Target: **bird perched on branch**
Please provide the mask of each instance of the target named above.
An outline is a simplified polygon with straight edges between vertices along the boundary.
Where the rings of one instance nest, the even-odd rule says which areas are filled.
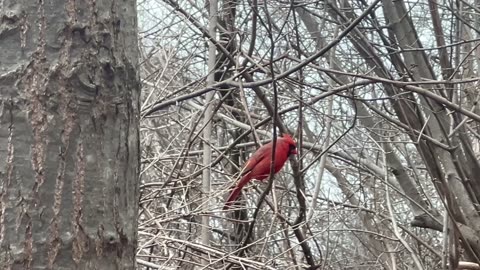
[[[262,146],[247,160],[241,173],[242,177],[238,184],[234,187],[225,203],[224,210],[229,209],[232,204],[237,200],[243,187],[253,179],[260,180],[264,180],[269,176],[272,159],[273,141]],[[281,170],[290,155],[297,154],[296,144],[290,135],[284,133],[283,137],[278,137],[276,141],[276,148],[274,162],[274,174]]]

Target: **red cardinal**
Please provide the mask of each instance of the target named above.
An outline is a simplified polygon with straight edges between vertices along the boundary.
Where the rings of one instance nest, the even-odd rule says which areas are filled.
[[[262,146],[251,156],[245,164],[242,173],[243,176],[239,182],[235,187],[228,198],[223,209],[226,210],[237,200],[243,187],[253,179],[260,180],[264,180],[269,176],[271,163],[273,145],[273,141]],[[297,154],[296,148],[296,144],[288,134],[282,136],[277,138],[274,165],[274,173],[277,173],[284,165],[286,161],[291,154]]]

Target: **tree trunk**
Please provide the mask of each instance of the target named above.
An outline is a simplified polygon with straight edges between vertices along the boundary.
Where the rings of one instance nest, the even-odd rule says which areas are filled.
[[[48,1],[6,0],[0,1],[0,131],[0,269],[134,269],[137,234],[139,151],[138,125],[139,121],[139,90],[136,5],[135,1],[67,1],[53,0]]]

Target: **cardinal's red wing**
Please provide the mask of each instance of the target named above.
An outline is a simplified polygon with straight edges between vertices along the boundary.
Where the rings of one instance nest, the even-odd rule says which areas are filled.
[[[264,145],[257,150],[247,161],[244,166],[243,172],[242,175],[244,175],[251,171],[259,163],[263,160],[265,159],[269,159],[271,155],[271,143]]]

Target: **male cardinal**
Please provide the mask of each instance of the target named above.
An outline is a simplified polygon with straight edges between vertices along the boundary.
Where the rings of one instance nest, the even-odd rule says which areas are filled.
[[[243,187],[253,179],[260,180],[264,180],[269,176],[272,157],[273,141],[260,147],[246,162],[242,171],[242,177],[238,184],[234,187],[227,200],[223,209],[226,210],[237,200]],[[274,173],[277,173],[284,165],[286,161],[291,154],[297,154],[295,141],[287,134],[282,137],[278,137],[276,143],[276,147],[274,163]]]

